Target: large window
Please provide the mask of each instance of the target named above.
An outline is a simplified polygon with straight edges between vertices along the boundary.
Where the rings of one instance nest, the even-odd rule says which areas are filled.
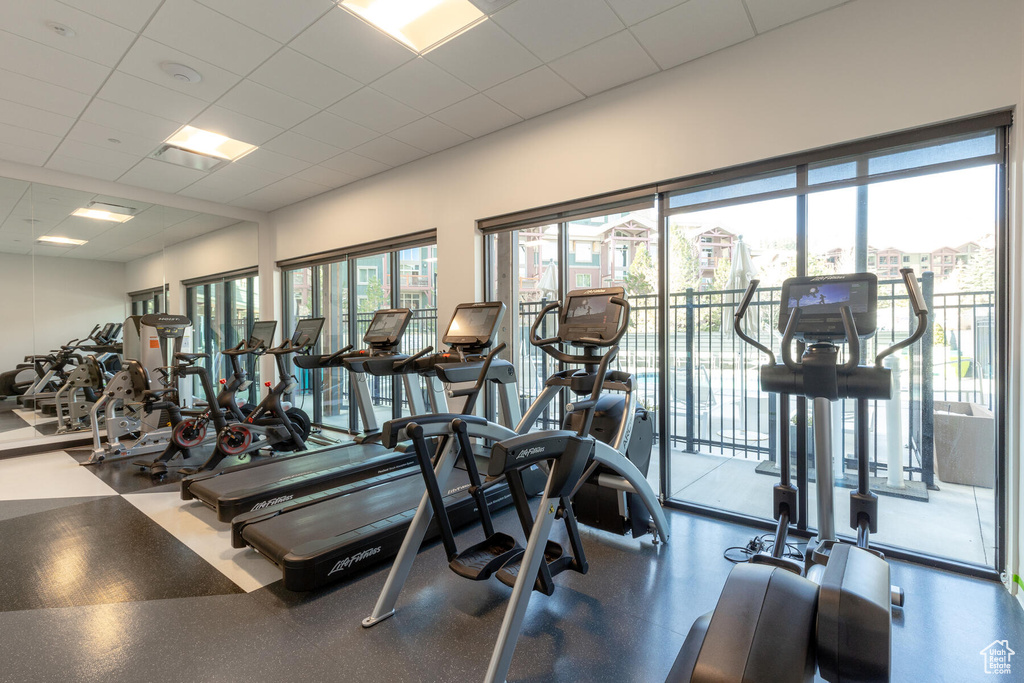
[[[638,189],[607,198],[607,210],[595,199],[480,221],[488,235],[489,292],[509,303],[520,319],[515,355],[524,403],[534,397],[551,365],[526,343],[525,330],[540,306],[531,302],[564,296],[566,287],[624,284],[634,309],[629,335],[620,343],[620,365],[637,374],[642,405],[657,412],[659,425],[660,487],[669,504],[730,517],[770,521],[781,430],[788,430],[792,450],[802,429],[807,433],[808,459],[796,467],[801,495],[795,525],[809,533],[815,531],[814,423],[803,399],[791,401],[790,421],[780,425],[778,397],[760,390],[758,369],[767,359],[735,337],[732,315],[746,285],[755,277],[761,282],[746,321],[747,332],[777,350],[780,285],[794,275],[870,271],[878,276],[878,333],[863,348],[867,363],[881,349],[910,334],[913,322],[899,270],[914,268],[931,312],[931,326],[923,339],[886,360],[896,379],[894,399],[869,404],[868,448],[872,490],[880,495],[878,544],[947,566],[1002,567],[999,537],[1003,376],[1000,329],[1007,305],[1001,286],[1001,246],[1005,239],[1004,117],[998,115],[714,173],[651,186],[648,210]],[[857,419],[852,400],[835,404],[832,422],[837,519],[843,520],[855,480]],[[561,215],[566,217],[534,228],[530,221]],[[853,533],[839,524],[840,536]]]
[[[284,270],[284,283],[286,307],[285,326],[290,331],[298,319],[321,316],[326,319],[319,352],[330,353],[350,344],[361,349],[363,337],[375,312],[381,308],[404,307],[413,309],[413,318],[405,333],[401,352],[412,353],[426,346],[436,344],[436,246],[428,245],[368,254]],[[306,406],[317,424],[347,431],[360,431],[363,427],[350,401],[353,384],[348,372],[340,367],[327,370],[297,372],[301,384],[293,400]],[[379,423],[408,412],[408,402],[402,391],[401,382],[395,383],[388,377],[370,376],[368,380],[374,412]]]
[[[163,287],[137,292],[133,292],[128,295],[131,301],[131,315],[144,315],[165,312],[166,308],[168,285]]]
[[[223,354],[223,349],[228,349],[247,339],[254,322],[258,320],[258,278],[253,272],[231,274],[202,282],[190,281],[186,283],[186,314],[192,322],[191,334],[193,352],[210,354],[203,363],[209,372],[215,389],[220,379],[227,379],[233,371],[229,356]],[[258,402],[260,398],[259,383],[259,364],[254,356],[243,356],[241,361],[251,383],[247,391],[239,397],[251,402]],[[199,380],[195,377],[193,390],[196,395],[204,398]]]

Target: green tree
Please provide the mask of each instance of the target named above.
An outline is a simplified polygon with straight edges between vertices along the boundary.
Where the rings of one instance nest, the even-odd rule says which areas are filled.
[[[958,266],[955,272],[956,276],[955,282],[960,291],[985,291],[993,289],[995,282],[995,273],[996,269],[994,249],[981,248],[969,256],[967,263]]]
[[[359,302],[358,311],[362,313],[371,312],[384,308],[389,304],[388,296],[384,289],[382,284],[376,276],[370,276],[366,285],[365,298]]]
[[[669,270],[670,291],[674,293],[684,292],[688,288],[696,288],[699,280],[699,261],[697,251],[692,241],[685,233],[691,226],[673,225],[670,229],[670,254],[671,262]]]
[[[728,282],[732,267],[732,258],[723,258],[718,259],[713,278],[712,290],[717,291],[728,289]]]
[[[656,290],[657,272],[652,258],[644,244],[639,244],[631,264],[624,276],[624,286],[627,294],[631,296],[641,296],[651,294]]]

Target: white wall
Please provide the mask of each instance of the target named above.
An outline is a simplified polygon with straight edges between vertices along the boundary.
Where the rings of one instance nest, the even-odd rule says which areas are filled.
[[[0,319],[3,323],[4,337],[0,347],[0,369],[11,369],[28,354],[49,351],[75,337],[85,337],[96,323],[122,322],[128,313],[125,302],[125,264],[68,258],[34,257],[27,255],[0,254]]]

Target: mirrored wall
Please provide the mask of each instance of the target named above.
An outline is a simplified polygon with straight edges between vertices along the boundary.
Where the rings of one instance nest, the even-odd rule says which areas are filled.
[[[155,313],[189,314],[187,282],[231,271],[257,269],[257,225],[228,217],[141,202],[132,199],[22,181],[0,178],[0,289],[0,318],[5,335],[0,343],[0,451],[46,439],[47,443],[87,445],[94,421],[104,437],[102,410],[93,417],[95,402],[112,378],[141,353],[129,317]],[[215,387],[225,365],[218,357],[225,344],[246,331],[209,345],[206,320],[190,325],[181,341],[181,348],[211,351],[210,367]],[[258,307],[258,285],[252,276],[244,284],[246,305]],[[240,320],[225,320],[224,329],[250,326],[252,315]],[[152,359],[146,362],[151,381],[159,382],[159,363]],[[174,340],[167,342],[168,353],[174,349]]]

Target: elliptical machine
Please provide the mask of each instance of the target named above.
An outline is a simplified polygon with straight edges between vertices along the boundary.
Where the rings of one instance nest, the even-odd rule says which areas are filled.
[[[173,426],[169,442],[161,455],[152,461],[140,460],[132,462],[155,478],[166,476],[168,463],[180,454],[184,460],[191,456],[191,450],[208,441],[208,426],[211,421],[214,427],[212,434],[216,435],[231,422],[243,422],[256,406],[248,403],[239,406],[236,394],[248,388],[251,383],[241,362],[241,356],[253,354],[259,355],[272,344],[278,321],[256,321],[247,340],[240,341],[235,347],[222,351],[230,360],[232,371],[230,377],[220,380],[221,389],[215,396],[208,370],[196,361],[209,358],[209,354],[175,352],[174,378],[198,377],[206,399],[206,407],[199,412],[183,410],[175,400],[168,400],[169,388],[146,391],[143,398],[147,414],[164,410],[169,412]]]
[[[781,480],[774,493],[774,515],[778,523],[772,555],[760,554],[733,568],[714,611],[695,620],[669,675],[668,682],[804,683],[813,681],[816,667],[825,681],[889,681],[891,654],[891,608],[903,604],[903,591],[890,585],[890,569],[881,552],[869,548],[869,535],[877,531],[877,496],[869,490],[868,401],[892,399],[892,375],[882,360],[921,338],[928,326],[928,311],[912,269],[900,270],[918,323],[914,334],[877,354],[874,366],[861,365],[861,340],[871,337],[876,331],[877,277],[872,273],[791,278],[783,283],[779,330],[784,332],[781,347],[783,364],[778,364],[772,351],[743,332],[742,322],[759,282],[751,282],[734,316],[734,329],[740,338],[769,356],[770,362],[760,367],[761,390],[780,394],[780,423],[788,425],[790,394],[813,398],[817,494],[818,534],[808,545],[803,564],[784,557],[790,520],[796,512],[797,491],[791,482],[788,429],[782,429],[780,441]],[[836,539],[833,508],[832,402],[844,398],[856,399],[858,430],[857,440],[858,490],[851,495],[850,525],[857,533],[856,546]],[[794,339],[808,344],[800,360],[793,360],[791,348]],[[847,343],[846,361],[840,365],[838,344]]]
[[[227,425],[217,433],[215,450],[200,467],[181,468],[181,473],[188,474],[214,469],[227,457],[242,457],[268,447],[276,452],[306,450],[305,440],[309,437],[312,425],[308,415],[298,408],[286,406],[283,396],[298,387],[298,379],[289,372],[284,357],[295,353],[310,354],[318,341],[325,319],[321,317],[299,320],[292,336],[277,347],[266,349],[265,353],[275,356],[279,379],[276,385],[266,382],[269,391],[260,403],[240,422]]]

